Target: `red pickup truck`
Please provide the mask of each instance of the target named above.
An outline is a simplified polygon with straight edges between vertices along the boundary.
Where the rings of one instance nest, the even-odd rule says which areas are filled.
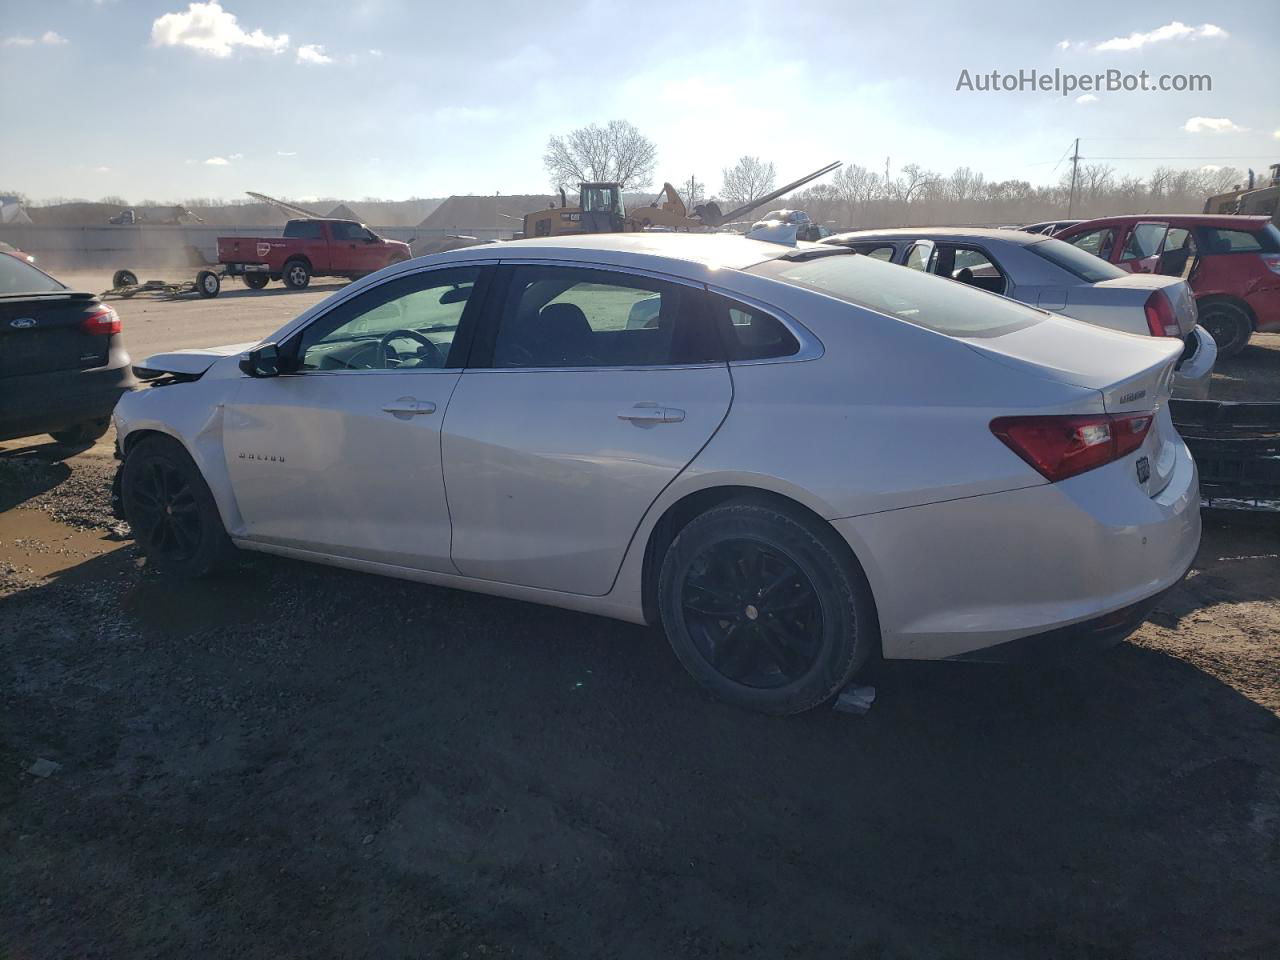
[[[307,287],[312,276],[337,276],[357,278],[412,257],[409,244],[382,238],[362,224],[353,221],[330,219],[293,219],[286,224],[282,238],[241,237],[218,237],[217,242],[218,260],[228,275],[242,275],[247,286],[261,290],[270,280],[282,280],[288,288],[301,289]]]

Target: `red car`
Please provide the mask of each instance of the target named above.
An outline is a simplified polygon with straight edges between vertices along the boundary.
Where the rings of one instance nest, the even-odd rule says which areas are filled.
[[[312,276],[339,276],[357,278],[410,258],[412,254],[408,244],[380,237],[364,225],[353,221],[326,219],[297,219],[287,222],[281,238],[246,237],[217,237],[218,259],[229,275],[243,275],[246,285],[259,290],[271,280],[282,280],[291,289],[303,289],[308,285]]]
[[[1135,215],[1091,220],[1067,228],[1054,236],[1131,272],[1181,276],[1187,279],[1197,302],[1200,323],[1214,336],[1221,357],[1233,356],[1245,348],[1253,331],[1280,331],[1280,230],[1264,216],[1194,215]]]

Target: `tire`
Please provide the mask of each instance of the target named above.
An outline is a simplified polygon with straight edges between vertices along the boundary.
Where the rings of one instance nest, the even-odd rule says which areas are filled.
[[[121,501],[125,516],[150,568],[182,578],[201,577],[233,566],[238,555],[223,526],[213,497],[197,466],[181,444],[169,437],[154,436],[142,439],[127,454],[121,473]]]
[[[708,510],[683,528],[667,550],[660,573],[658,603],[667,636],[679,660],[704,688],[728,703],[767,714],[786,715],[808,711],[835,696],[879,648],[879,630],[869,585],[833,530],[797,511],[752,501],[734,501]]]
[[[202,270],[197,273],[195,281],[196,290],[202,298],[216,298],[220,291],[220,277],[215,273],[208,270]]]
[[[122,269],[117,271],[113,274],[112,283],[112,289],[117,290],[123,287],[135,285],[139,282],[137,276],[132,270]]]
[[[244,273],[243,279],[246,286],[255,290],[260,290],[266,287],[269,281],[268,275],[264,273]]]
[[[1228,358],[1240,354],[1248,343],[1253,331],[1251,320],[1243,308],[1228,302],[1213,302],[1204,306],[1199,315],[1199,322],[1213,337],[1217,345],[1219,358]]]
[[[79,446],[88,445],[105,435],[111,425],[108,417],[79,423],[60,431],[52,432],[48,434],[58,443],[70,446]]]
[[[292,260],[285,264],[282,276],[283,281],[288,288],[296,290],[305,289],[309,284],[311,277],[311,270],[304,260]]]

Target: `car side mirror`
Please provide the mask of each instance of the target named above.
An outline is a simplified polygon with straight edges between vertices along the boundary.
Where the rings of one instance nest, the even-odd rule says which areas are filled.
[[[241,371],[249,376],[257,378],[265,378],[278,376],[281,371],[281,353],[277,344],[270,342],[259,345],[241,356],[239,362],[239,367]]]

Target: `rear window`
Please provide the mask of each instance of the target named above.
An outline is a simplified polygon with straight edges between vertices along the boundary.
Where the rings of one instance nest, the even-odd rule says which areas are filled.
[[[864,256],[831,256],[796,262],[778,258],[752,266],[746,271],[836,298],[941,333],[958,337],[994,337],[1040,323],[1043,313],[1008,299],[928,274],[875,260]]]
[[[1272,224],[1266,224],[1263,228],[1251,231],[1205,227],[1202,231],[1202,245],[1207,254],[1280,252],[1280,231]]]
[[[1050,237],[1025,245],[1028,251],[1048,261],[1079,278],[1090,283],[1095,283],[1127,276],[1126,272],[1104,260],[1072,244]]]
[[[63,291],[67,289],[64,285],[22,260],[9,255],[0,253],[0,295],[8,294]]]
[[[283,234],[284,238],[305,239],[322,239],[322,230],[319,221],[293,220],[286,224]]]

